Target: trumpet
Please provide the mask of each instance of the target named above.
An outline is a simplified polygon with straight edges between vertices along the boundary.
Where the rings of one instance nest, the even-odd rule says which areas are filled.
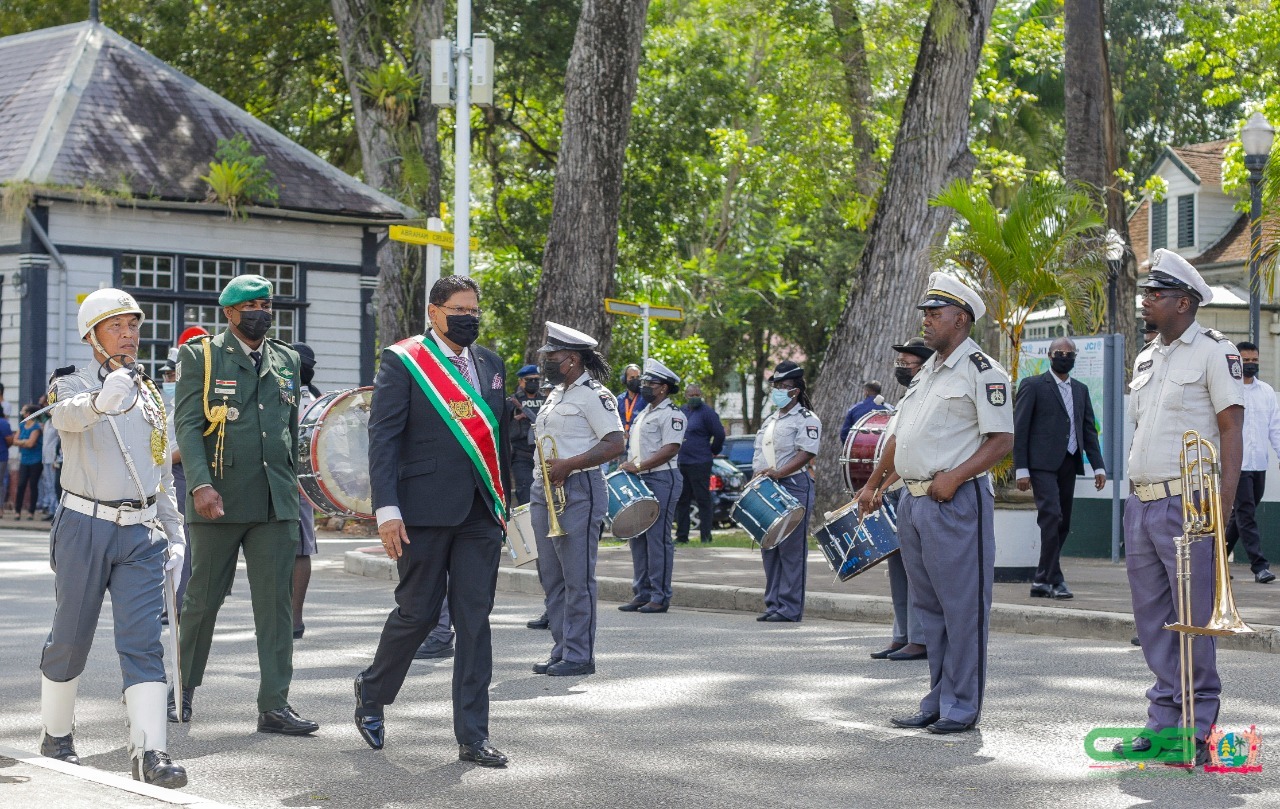
[[[550,480],[550,468],[549,461],[558,459],[558,449],[554,436],[540,436],[536,443],[539,464],[543,480],[545,497],[547,502],[549,526],[547,537],[561,537],[566,535],[559,522],[557,515],[564,512],[566,505],[566,494],[563,486],[553,486]]]
[[[1197,635],[1224,636],[1251,634],[1256,632],[1242,620],[1235,606],[1226,556],[1224,513],[1222,509],[1220,471],[1216,448],[1195,430],[1184,432],[1180,464],[1182,479],[1183,535],[1174,539],[1176,552],[1177,604],[1177,623],[1163,627],[1179,633],[1180,686],[1182,702],[1182,724],[1190,738],[1195,732],[1195,695],[1192,644]],[[1214,594],[1211,613],[1204,626],[1193,624],[1191,596],[1191,544],[1207,538],[1212,538]],[[1188,756],[1193,761],[1195,753],[1194,745],[1189,745]]]

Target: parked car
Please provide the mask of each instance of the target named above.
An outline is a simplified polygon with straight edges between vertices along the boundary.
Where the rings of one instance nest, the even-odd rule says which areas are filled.
[[[744,482],[752,477],[752,462],[754,451],[755,434],[748,435],[727,436],[719,457],[726,459],[736,467],[744,476]]]
[[[733,506],[741,496],[742,489],[747,479],[736,466],[723,457],[718,456],[713,459],[711,477],[709,482],[713,500],[713,527],[730,527],[734,524],[729,515]],[[691,533],[700,529],[700,515],[695,503],[691,508]]]

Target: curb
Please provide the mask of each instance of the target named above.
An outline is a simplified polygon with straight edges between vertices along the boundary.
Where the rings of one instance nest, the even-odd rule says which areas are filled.
[[[195,809],[234,809],[234,807],[187,793],[140,782],[127,777],[97,769],[86,765],[76,765],[0,745],[0,757],[6,757],[28,765],[93,783],[103,787],[141,796],[172,805],[188,807]]]
[[[1131,614],[1104,611],[993,603],[990,615],[990,630],[996,631],[1070,638],[1127,642],[1134,636],[1134,622]],[[807,592],[805,602],[805,616],[852,622],[891,623],[893,619],[892,601],[887,597],[824,592]],[[676,582],[673,587],[672,607],[760,613],[764,605],[764,590],[759,588]],[[1218,639],[1220,648],[1280,655],[1280,628],[1256,624],[1254,634]],[[360,551],[347,551],[343,566],[347,573],[391,581],[398,581],[397,565],[389,559]],[[497,579],[497,591],[541,596],[543,592],[535,571],[500,566]],[[625,603],[633,597],[631,580],[599,576],[597,580],[598,600]]]

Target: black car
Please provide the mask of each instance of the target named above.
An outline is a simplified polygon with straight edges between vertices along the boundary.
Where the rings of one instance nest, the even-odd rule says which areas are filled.
[[[732,463],[721,457],[715,457],[712,463],[712,472],[709,484],[713,499],[713,527],[730,527],[734,524],[729,515],[730,511],[741,495],[743,487],[747,479]],[[696,507],[691,507],[691,531],[699,530],[700,518]]]
[[[748,435],[727,436],[719,457],[725,458],[736,467],[744,477],[744,482],[752,477],[752,463],[754,451],[755,434]]]

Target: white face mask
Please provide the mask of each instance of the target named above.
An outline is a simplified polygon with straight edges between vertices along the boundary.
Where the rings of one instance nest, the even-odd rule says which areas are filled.
[[[775,407],[780,409],[787,406],[791,401],[791,391],[787,389],[773,389],[771,393],[771,400]]]

